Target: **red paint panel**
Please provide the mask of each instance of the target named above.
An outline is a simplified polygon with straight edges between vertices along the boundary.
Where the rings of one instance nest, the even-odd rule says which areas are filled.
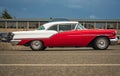
[[[73,31],[61,32],[53,36],[48,40],[45,41],[45,45],[48,46],[87,46],[90,41],[94,38],[96,37],[94,36],[84,36],[84,32],[83,34],[84,31],[81,30],[77,31],[79,30],[74,31],[76,30]]]
[[[43,39],[39,38],[27,39],[20,39],[22,40],[19,44],[19,45],[23,45],[33,40],[42,40],[43,41],[45,46],[48,47],[48,46],[51,47],[49,46],[54,47],[60,47],[65,46],[63,47],[72,46],[86,46],[97,36],[108,36],[108,38],[115,38],[116,34],[115,35],[115,30],[72,30],[70,31],[60,32],[56,34],[49,38],[41,38]]]

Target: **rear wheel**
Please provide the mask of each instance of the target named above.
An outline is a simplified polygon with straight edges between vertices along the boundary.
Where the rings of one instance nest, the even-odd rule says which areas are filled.
[[[45,48],[43,42],[38,40],[35,40],[30,43],[30,48],[35,51],[44,50],[46,47]]]
[[[109,41],[108,38],[104,37],[99,37],[97,38],[96,38],[93,44],[93,48],[96,50],[106,50],[107,49],[109,45]]]

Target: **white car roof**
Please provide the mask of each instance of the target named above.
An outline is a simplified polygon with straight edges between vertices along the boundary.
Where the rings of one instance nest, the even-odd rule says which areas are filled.
[[[76,24],[80,22],[74,21],[58,21],[56,22],[50,22],[42,25],[45,27],[45,30],[54,25],[61,24],[70,24],[68,23],[72,24]]]

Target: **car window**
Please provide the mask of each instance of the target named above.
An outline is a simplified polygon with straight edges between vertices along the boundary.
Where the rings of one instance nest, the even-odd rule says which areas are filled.
[[[55,26],[51,26],[50,28],[47,29],[49,30],[53,30],[57,31],[57,25],[53,25]]]
[[[38,30],[44,30],[45,29],[44,26],[42,26],[42,25],[38,27]]]
[[[76,28],[76,29],[81,30],[86,28],[79,23]]]
[[[75,29],[76,24],[61,24],[57,25],[54,25],[48,28],[47,30],[54,30],[60,32],[64,31],[71,30]]]
[[[75,28],[76,24],[63,24],[59,25],[59,30],[60,32],[63,31],[73,30]]]

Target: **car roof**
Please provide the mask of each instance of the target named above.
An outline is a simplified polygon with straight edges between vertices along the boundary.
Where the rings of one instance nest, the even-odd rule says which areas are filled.
[[[50,22],[42,25],[45,27],[45,30],[54,25],[61,24],[70,24],[68,23],[72,24],[76,24],[80,22],[74,21],[57,21],[55,22]]]

